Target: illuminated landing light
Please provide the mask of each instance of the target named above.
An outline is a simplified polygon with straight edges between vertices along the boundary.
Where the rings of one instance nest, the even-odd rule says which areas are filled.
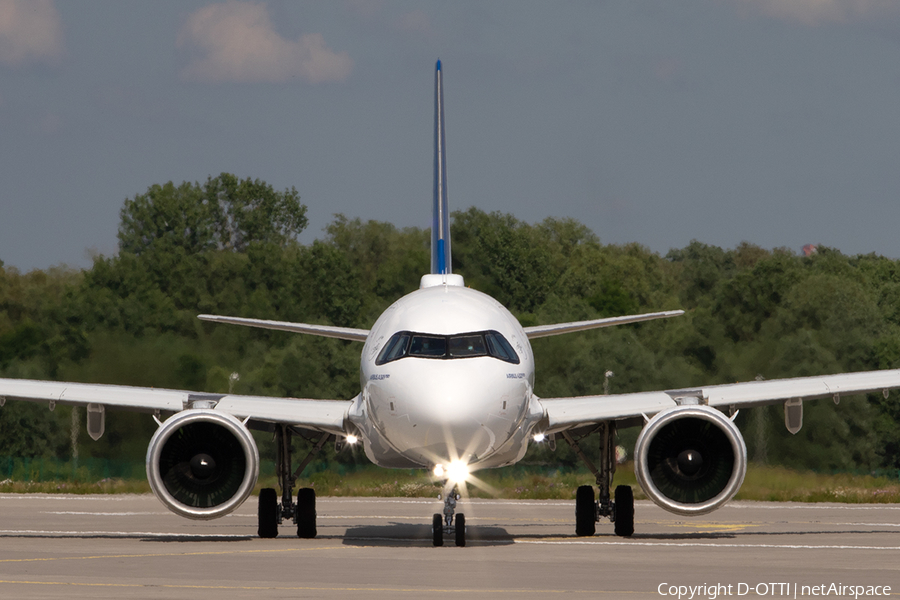
[[[544,433],[535,433],[533,437],[534,442],[540,443],[544,441],[546,437]]]
[[[452,481],[456,483],[462,483],[466,481],[469,475],[469,470],[467,465],[461,460],[453,460],[446,470],[447,477]]]
[[[351,445],[353,445],[357,443],[359,438],[355,435],[350,434],[346,436],[346,442]]]
[[[443,464],[436,464],[433,469],[433,473],[436,478],[442,479],[446,478],[455,483],[464,483],[469,477],[469,470],[467,465],[461,460],[455,460],[445,467]]]

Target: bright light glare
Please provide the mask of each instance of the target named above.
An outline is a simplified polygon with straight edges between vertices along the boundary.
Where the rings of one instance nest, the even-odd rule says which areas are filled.
[[[358,441],[358,437],[354,435],[351,434],[346,436],[346,440],[348,444],[353,445],[357,443]]]
[[[469,475],[469,470],[467,465],[461,460],[453,460],[446,470],[448,478],[452,481],[459,483],[465,482]]]
[[[545,439],[545,434],[543,433],[537,433],[533,435],[533,440],[538,443],[543,442]]]
[[[444,475],[444,469],[443,465],[439,464],[438,464],[434,466],[433,472],[434,476],[438,478],[442,478]]]

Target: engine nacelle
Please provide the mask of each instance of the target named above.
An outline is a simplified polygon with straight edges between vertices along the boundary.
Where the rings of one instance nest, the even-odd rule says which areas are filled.
[[[147,452],[146,467],[149,483],[155,495],[170,510],[182,516],[194,519],[212,519],[226,515],[240,506],[253,490],[259,474],[259,458],[257,446],[248,429],[236,418],[231,415],[208,409],[189,409],[176,414],[162,424],[151,439]]]
[[[745,443],[736,425],[718,410],[701,405],[672,407],[655,415],[639,434],[635,448],[635,473],[642,489],[657,505],[671,512],[687,516],[705,514],[718,508],[734,496],[742,484],[746,472],[747,454]]]

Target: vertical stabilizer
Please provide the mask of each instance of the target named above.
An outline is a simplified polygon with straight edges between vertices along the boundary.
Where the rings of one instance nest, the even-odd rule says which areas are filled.
[[[452,274],[451,263],[450,228],[446,176],[446,154],[442,75],[441,63],[439,59],[436,64],[435,83],[435,119],[434,142],[434,201],[433,208],[431,274]]]

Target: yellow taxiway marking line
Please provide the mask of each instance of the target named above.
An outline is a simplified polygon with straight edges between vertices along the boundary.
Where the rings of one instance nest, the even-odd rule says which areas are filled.
[[[115,559],[164,557],[181,556],[202,556],[276,553],[299,552],[344,549],[344,546],[324,546],[322,547],[288,548],[282,549],[240,550],[172,553],[131,554],[111,555],[67,556],[60,557],[0,559],[0,563],[44,562],[76,560]]]
[[[704,542],[699,541],[681,542],[645,541],[632,540],[624,541],[605,541],[601,538],[587,538],[550,538],[538,540],[530,539],[514,539],[515,544],[582,545],[636,547],[640,546],[659,547],[688,547],[706,549],[731,548],[746,549],[758,549],[763,548],[779,550],[851,550],[900,551],[900,546],[861,546],[839,545],[815,545],[740,543]]]
[[[731,524],[723,523],[698,523],[674,522],[667,525],[671,527],[677,527],[693,529],[699,532],[726,531],[735,531],[757,526],[756,524],[750,523],[735,523]]]

